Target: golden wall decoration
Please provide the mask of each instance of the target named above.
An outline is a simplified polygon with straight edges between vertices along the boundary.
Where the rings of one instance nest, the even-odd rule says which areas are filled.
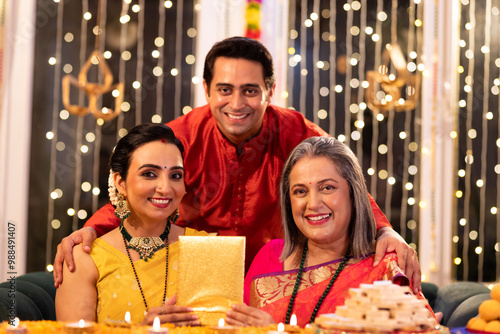
[[[407,64],[400,46],[396,44],[388,44],[383,54],[383,64],[379,66],[378,71],[367,71],[367,80],[369,84],[365,94],[366,102],[369,108],[374,112],[386,112],[390,110],[401,111],[406,111],[414,109],[419,99],[420,74],[410,74],[407,68]],[[389,74],[389,70],[392,66],[396,70],[396,74]],[[385,96],[381,98],[377,94],[381,88]],[[402,94],[404,88],[405,94]]]
[[[100,118],[105,121],[109,121],[118,116],[121,111],[121,105],[123,101],[124,83],[118,83],[112,86],[113,76],[103,56],[99,51],[94,50],[81,70],[77,78],[69,74],[64,76],[62,80],[62,94],[64,107],[71,113],[78,116],[83,116],[90,113],[96,118]],[[81,105],[71,104],[70,99],[70,92],[71,86],[75,86],[86,94],[88,101],[88,105]],[[99,72],[103,75],[103,84],[88,81],[88,72],[93,64],[92,60],[95,56]],[[113,92],[115,103],[114,109],[105,107],[99,108],[97,107],[98,98],[109,92]]]

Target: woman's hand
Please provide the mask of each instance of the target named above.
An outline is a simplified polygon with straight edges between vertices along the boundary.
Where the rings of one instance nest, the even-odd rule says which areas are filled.
[[[276,323],[270,314],[264,311],[258,309],[254,307],[248,306],[244,304],[232,304],[232,309],[227,311],[226,316],[226,321],[228,325],[237,326],[266,326],[271,325]]]
[[[179,306],[175,305],[176,299],[176,294],[171,298],[166,300],[165,304],[162,306],[150,308],[141,325],[152,325],[155,317],[158,317],[161,323],[171,323],[177,326],[197,326],[201,324],[199,320],[197,315],[190,313],[194,310],[192,308],[185,306]]]

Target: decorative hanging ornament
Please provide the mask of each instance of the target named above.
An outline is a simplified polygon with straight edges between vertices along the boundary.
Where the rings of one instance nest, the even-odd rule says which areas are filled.
[[[247,0],[247,7],[245,16],[246,22],[246,31],[245,36],[254,39],[259,39],[261,35],[260,21],[261,17],[260,9],[261,9],[262,0]]]
[[[391,110],[400,111],[408,111],[414,109],[419,99],[420,74],[409,74],[407,68],[407,64],[400,46],[397,44],[388,44],[383,54],[383,64],[379,66],[378,71],[367,71],[367,80],[369,84],[365,94],[367,106],[374,112],[383,112]],[[391,63],[396,70],[396,74],[389,74],[389,70]],[[383,91],[384,97],[377,96],[381,87]],[[405,88],[405,94],[403,99],[401,92]]]
[[[101,118],[105,121],[113,120],[121,111],[121,105],[123,101],[124,83],[118,83],[112,86],[113,76],[109,68],[104,59],[104,57],[99,51],[94,50],[78,75],[78,79],[69,74],[64,76],[62,80],[62,87],[63,103],[66,109],[69,112],[77,116],[84,116],[91,112],[95,118]],[[75,105],[70,103],[70,88],[71,84],[84,92],[88,99],[88,106]],[[115,98],[115,105],[114,109],[105,107],[101,108],[97,108],[97,102],[99,97],[116,89]],[[103,84],[89,82],[87,79],[87,74],[93,62],[97,62],[99,70],[103,75],[104,80]]]
[[[99,26],[100,22],[100,0],[98,4],[97,30],[98,32],[96,36],[95,49],[91,54],[79,73],[78,78],[68,74],[63,77],[62,82],[62,90],[63,104],[67,111],[77,116],[84,116],[90,113],[97,119],[101,118],[105,121],[109,121],[118,116],[121,111],[121,106],[123,101],[124,89],[124,83],[119,83],[112,85],[114,78],[107,64],[103,55],[99,50],[99,38],[101,31]],[[70,103],[70,92],[71,84],[85,93],[88,100],[88,105],[76,105]],[[108,92],[113,92],[112,96],[114,97],[115,105],[114,109],[105,107],[98,108],[98,99]],[[99,73],[101,73],[103,78],[103,83],[88,81],[88,72],[92,65],[97,65]]]

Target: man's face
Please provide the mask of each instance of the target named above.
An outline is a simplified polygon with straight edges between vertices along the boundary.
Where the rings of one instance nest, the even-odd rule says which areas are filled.
[[[274,90],[274,86],[271,90],[267,90],[264,80],[262,65],[259,62],[247,60],[242,58],[232,58],[220,57],[215,60],[213,72],[213,78],[209,88],[204,80],[204,85],[206,98],[219,129],[227,139],[231,141],[233,144],[238,145],[256,135],[260,130],[262,126],[264,113],[271,100]]]

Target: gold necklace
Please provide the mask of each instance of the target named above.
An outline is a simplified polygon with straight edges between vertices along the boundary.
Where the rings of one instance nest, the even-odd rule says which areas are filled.
[[[147,262],[157,251],[163,249],[165,246],[165,241],[168,236],[170,232],[171,222],[170,218],[168,218],[166,227],[163,233],[158,237],[132,237],[125,228],[122,221],[120,224],[119,229],[122,235],[127,242],[126,245],[126,249],[133,249],[139,253],[140,258]]]

